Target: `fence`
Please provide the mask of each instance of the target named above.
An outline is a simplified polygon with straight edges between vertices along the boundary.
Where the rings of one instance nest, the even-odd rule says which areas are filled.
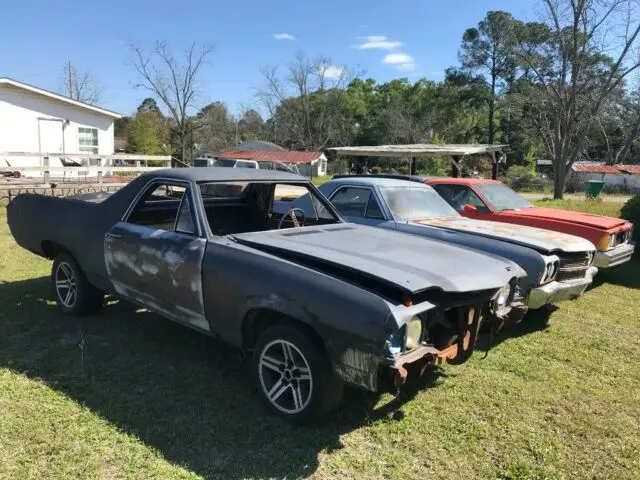
[[[112,177],[117,174],[128,176],[171,166],[171,156],[142,155],[134,154],[70,154],[35,152],[0,152],[0,161],[4,160],[5,166],[0,166],[0,175],[9,176],[28,177],[34,179],[40,179],[42,183],[47,183],[53,178],[60,179],[64,182],[73,179],[83,179],[94,178],[102,184],[104,177]]]

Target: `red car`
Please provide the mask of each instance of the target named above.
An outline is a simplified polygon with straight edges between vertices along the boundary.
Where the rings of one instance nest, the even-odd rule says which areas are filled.
[[[463,215],[470,218],[531,226],[575,235],[591,241],[598,249],[594,265],[600,268],[612,267],[631,260],[634,250],[634,244],[631,240],[633,224],[621,219],[565,210],[535,207],[521,196],[499,181],[484,179],[458,178],[427,178],[423,182],[430,185],[451,205]]]

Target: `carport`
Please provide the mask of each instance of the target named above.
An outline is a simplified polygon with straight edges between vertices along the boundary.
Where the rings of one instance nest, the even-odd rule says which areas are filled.
[[[404,160],[409,164],[409,174],[415,173],[415,157],[449,157],[452,165],[452,176],[456,177],[460,176],[462,163],[466,158],[476,155],[489,156],[492,160],[492,178],[496,180],[498,163],[505,161],[506,157],[505,153],[508,149],[508,145],[502,144],[491,145],[487,144],[407,144],[401,145],[359,146],[336,147],[327,149],[339,156],[378,157],[392,157]]]

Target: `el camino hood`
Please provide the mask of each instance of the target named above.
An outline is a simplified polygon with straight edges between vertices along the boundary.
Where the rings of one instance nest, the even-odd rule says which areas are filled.
[[[330,225],[240,234],[232,236],[238,243],[285,257],[295,263],[297,257],[304,258],[361,274],[412,293],[431,288],[439,288],[448,292],[467,292],[499,288],[509,282],[510,278],[524,276],[525,272],[513,262],[498,257],[432,240],[388,230],[351,224]]]
[[[573,235],[532,227],[487,221],[475,220],[453,216],[449,217],[431,218],[414,220],[413,223],[428,225],[479,235],[513,243],[550,253],[555,251],[572,252],[592,251],[595,247],[587,240]]]
[[[501,214],[528,217],[541,218],[560,221],[568,223],[572,223],[607,230],[624,225],[627,221],[616,218],[590,214],[579,212],[549,208],[536,207],[519,210],[506,211]]]

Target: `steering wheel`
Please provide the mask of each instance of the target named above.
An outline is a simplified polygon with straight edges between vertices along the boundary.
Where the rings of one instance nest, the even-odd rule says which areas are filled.
[[[292,223],[293,223],[294,227],[304,227],[306,219],[306,214],[302,209],[298,207],[294,207],[287,211],[281,218],[278,225],[278,229],[282,229],[285,219],[290,218]],[[300,214],[302,217],[301,221],[298,219],[297,214]]]

